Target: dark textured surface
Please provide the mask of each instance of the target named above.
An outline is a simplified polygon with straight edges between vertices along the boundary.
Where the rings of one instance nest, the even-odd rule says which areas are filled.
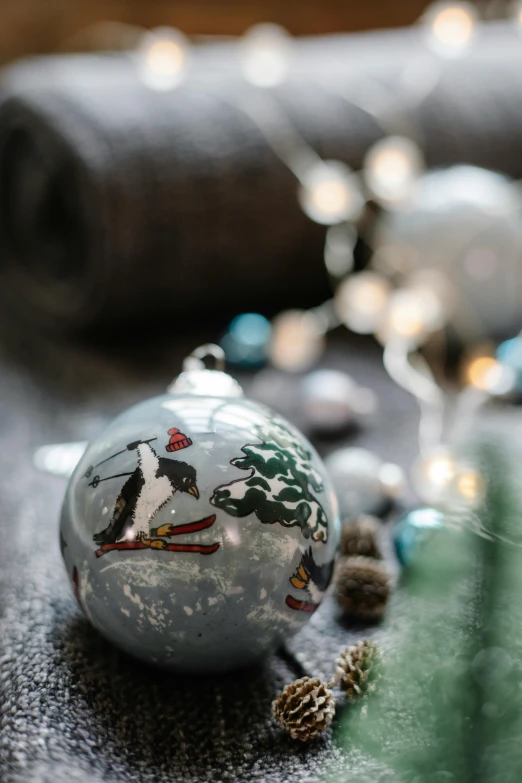
[[[312,783],[330,765],[344,765],[330,730],[313,745],[303,746],[287,738],[270,719],[270,704],[278,689],[303,671],[328,676],[339,649],[364,632],[341,621],[335,604],[330,597],[292,644],[292,658],[273,657],[262,670],[208,679],[187,679],[144,667],[113,649],[91,629],[78,610],[61,564],[58,543],[58,514],[66,481],[37,472],[32,465],[32,450],[45,443],[82,439],[99,432],[105,419],[140,398],[160,391],[178,368],[180,358],[199,341],[195,338],[167,349],[132,359],[100,357],[67,346],[45,345],[30,335],[11,330],[11,340],[5,341],[0,367],[0,605],[1,609],[0,634],[0,781],[89,782],[234,780]],[[408,396],[393,386],[379,365],[379,350],[369,341],[333,341],[324,365],[345,367],[360,381],[378,390],[381,408],[373,424],[343,441],[372,446],[384,456],[408,464],[414,455],[415,407]],[[285,381],[285,391],[279,394],[285,414],[293,409],[293,382]],[[256,395],[266,388],[262,376],[252,387]],[[323,453],[342,441],[319,444]]]
[[[239,76],[236,50],[229,43],[201,47],[187,81],[174,93],[153,93],[138,82],[130,58],[120,55],[53,57],[19,63],[5,73],[0,107],[0,234],[2,238],[3,289],[19,300],[27,317],[67,328],[110,322],[140,332],[146,319],[162,320],[168,329],[182,314],[201,320],[225,310],[236,310],[236,291],[242,291],[242,307],[274,311],[284,303],[294,306],[319,301],[328,288],[320,254],[325,231],[302,215],[296,199],[297,181],[274,152],[274,146],[295,155],[295,131],[326,158],[339,158],[358,168],[369,145],[387,132],[408,133],[421,143],[430,166],[464,161],[522,176],[520,145],[522,130],[522,49],[515,25],[492,24],[480,31],[472,48],[462,59],[439,61],[427,52],[421,31],[413,30],[301,40],[287,82],[272,92],[250,89]],[[387,117],[381,126],[372,112]]]

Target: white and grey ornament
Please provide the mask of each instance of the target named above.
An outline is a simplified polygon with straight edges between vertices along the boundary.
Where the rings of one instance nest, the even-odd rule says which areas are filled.
[[[360,514],[380,514],[397,497],[404,488],[405,480],[402,468],[392,463],[387,463],[371,451],[360,448],[350,447],[336,450],[327,457],[325,464],[337,495],[341,516],[345,517],[356,516]]]
[[[459,165],[445,169],[430,171],[420,176],[409,198],[396,209],[383,213],[376,224],[373,239],[376,265],[381,269],[415,279],[428,279],[435,290],[439,281],[445,303],[450,305],[449,319],[454,333],[464,342],[485,338],[511,336],[522,326],[522,194],[518,185],[501,174],[468,165]]]
[[[304,417],[310,428],[319,432],[329,433],[338,431],[375,412],[377,405],[377,400],[373,391],[359,386],[349,375],[341,371],[330,369],[321,369],[310,373],[302,379],[299,389],[299,406]]]
[[[238,384],[222,371],[204,369],[197,355],[164,395],[145,401],[123,413],[86,449],[70,480],[62,510],[61,535],[63,559],[80,605],[95,628],[126,652],[146,661],[179,671],[214,672],[254,664],[298,631],[316,609],[330,581],[340,530],[335,497],[320,457],[297,429],[267,408],[244,398]]]

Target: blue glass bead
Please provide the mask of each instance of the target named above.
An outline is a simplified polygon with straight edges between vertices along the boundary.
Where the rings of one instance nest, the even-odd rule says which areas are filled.
[[[444,515],[438,510],[431,508],[422,508],[405,513],[397,522],[393,531],[393,541],[397,557],[402,566],[407,566],[411,564],[419,547],[431,534],[435,530],[444,526]]]
[[[245,313],[234,318],[221,342],[221,346],[225,352],[227,361],[233,365],[245,367],[260,367],[267,361],[267,348],[271,333],[271,324],[264,316],[254,313]]]
[[[522,339],[519,337],[515,337],[501,343],[498,347],[496,353],[496,358],[503,366],[508,367],[514,371],[515,375],[515,389],[522,393]]]

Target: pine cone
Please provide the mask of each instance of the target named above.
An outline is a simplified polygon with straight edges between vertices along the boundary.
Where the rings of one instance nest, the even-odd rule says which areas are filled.
[[[354,522],[345,521],[342,528],[340,550],[340,554],[344,556],[364,556],[377,559],[382,559],[382,555],[378,542],[378,533],[380,525],[378,519],[369,515],[362,515]]]
[[[287,685],[272,703],[272,712],[275,719],[293,738],[305,741],[315,738],[318,734],[326,729],[333,719],[335,712],[335,701],[330,687],[318,678],[305,676]]]
[[[347,647],[339,656],[336,662],[336,672],[334,680],[345,693],[348,700],[354,700],[366,693],[375,677],[375,669],[377,662],[378,650],[376,644],[369,640],[363,640],[354,645]]]
[[[390,578],[385,566],[382,562],[366,557],[342,557],[337,566],[335,577],[335,586],[337,599],[345,613],[363,619],[376,619],[382,617],[390,594]]]

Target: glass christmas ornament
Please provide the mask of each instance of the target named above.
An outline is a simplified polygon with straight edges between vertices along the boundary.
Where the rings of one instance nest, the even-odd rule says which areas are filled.
[[[388,257],[396,260],[400,267],[390,267],[389,272],[399,272],[406,277],[423,273],[436,273],[447,281],[447,288],[454,302],[447,313],[453,334],[466,344],[484,339],[509,337],[520,330],[522,305],[522,196],[513,183],[503,175],[471,166],[455,166],[447,169],[431,171],[421,175],[411,196],[397,209],[383,213],[376,223],[373,241],[374,250],[384,265]],[[448,307],[449,296],[444,295],[443,304]]]
[[[262,23],[254,26],[245,33],[240,43],[240,66],[244,77],[249,83],[258,87],[267,88],[274,87],[285,81],[291,64],[293,45],[292,39],[288,32],[281,26],[270,23]]]
[[[225,352],[227,362],[233,365],[250,368],[259,367],[265,363],[268,357],[268,347],[272,329],[269,321],[262,315],[255,313],[245,313],[234,318],[221,341],[221,346]]]
[[[337,495],[341,516],[348,517],[364,514],[379,514],[399,495],[405,484],[404,474],[400,467],[391,463],[384,463],[381,458],[372,452],[361,448],[344,448],[335,451],[326,458],[325,464]]]
[[[140,78],[151,89],[159,91],[168,91],[177,87],[184,79],[189,62],[190,45],[185,35],[180,30],[164,27],[155,29],[143,35],[136,53],[136,60]]]
[[[391,285],[385,277],[375,272],[365,271],[352,275],[341,282],[336,291],[334,301],[337,314],[346,327],[357,333],[364,334],[372,334],[379,329],[387,307],[391,290]]]
[[[79,603],[94,627],[126,652],[151,663],[184,672],[217,672],[256,663],[298,631],[318,606],[330,580],[339,539],[339,525],[335,498],[320,458],[299,431],[269,409],[245,398],[238,384],[222,371],[205,369],[199,355],[191,359],[166,394],[141,403],[121,414],[87,449],[70,479],[62,510],[61,535],[63,559]]]
[[[337,370],[317,370],[307,375],[300,384],[299,397],[300,408],[309,426],[317,431],[333,433],[346,427],[357,420],[375,411],[377,404],[375,395],[372,390],[359,387],[352,378],[345,373]]]
[[[399,562],[404,566],[411,565],[420,546],[426,542],[436,530],[442,528],[444,524],[444,515],[438,510],[431,508],[422,508],[405,513],[395,525],[392,536],[395,550]]]
[[[301,208],[310,219],[322,225],[334,225],[348,220],[355,221],[361,216],[365,202],[358,179],[351,169],[342,162],[333,160],[318,162],[312,166],[300,177],[301,181],[298,197]]]

